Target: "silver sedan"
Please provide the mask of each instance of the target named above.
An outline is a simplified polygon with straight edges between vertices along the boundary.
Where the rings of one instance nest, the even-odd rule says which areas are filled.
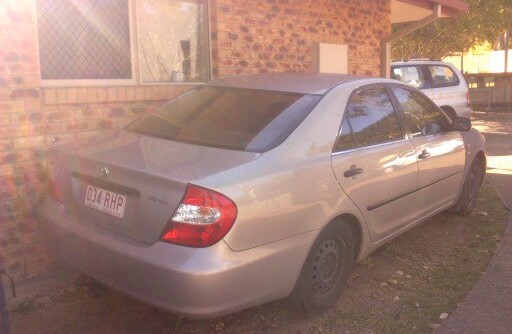
[[[106,285],[163,309],[193,317],[212,317],[287,297],[296,305],[313,312],[324,310],[336,302],[356,261],[426,219],[447,209],[466,215],[473,210],[485,171],[486,159],[483,138],[465,118],[451,119],[420,91],[396,81],[340,75],[281,74],[231,77],[192,89],[152,112],[139,117],[123,129],[89,139],[56,146],[49,151],[51,194],[38,208],[38,214],[52,246],[63,260]]]

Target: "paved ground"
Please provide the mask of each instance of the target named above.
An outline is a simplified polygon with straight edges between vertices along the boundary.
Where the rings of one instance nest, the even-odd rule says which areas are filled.
[[[512,332],[512,213],[509,217],[508,226],[499,248],[482,277],[464,301],[436,333],[441,334],[449,333],[508,334]],[[473,125],[482,132],[486,138],[489,160],[487,177],[495,187],[508,209],[512,210],[512,113],[507,114],[477,115]]]

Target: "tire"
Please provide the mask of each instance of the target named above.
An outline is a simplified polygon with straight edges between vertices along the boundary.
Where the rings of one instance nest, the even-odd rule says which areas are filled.
[[[290,297],[291,301],[294,307],[302,308],[308,312],[315,313],[323,312],[335,304],[346,284],[354,264],[354,239],[350,228],[346,223],[340,224],[330,224],[320,233],[313,245],[304,264],[294,289]]]
[[[475,208],[477,204],[478,194],[480,188],[482,184],[485,173],[483,161],[477,157],[474,160],[471,165],[468,173],[458,202],[454,208],[455,213],[463,216],[467,216],[471,214]]]

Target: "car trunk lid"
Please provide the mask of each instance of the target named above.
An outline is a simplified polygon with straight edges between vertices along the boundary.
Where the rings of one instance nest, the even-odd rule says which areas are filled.
[[[154,243],[159,239],[174,211],[182,199],[188,183],[194,183],[205,177],[213,175],[257,159],[261,154],[200,146],[170,141],[127,132],[121,130],[117,134],[89,144],[64,146],[53,152],[52,164],[57,164],[60,171],[66,171],[61,177],[59,185],[62,189],[64,196],[64,205],[67,210],[82,218],[88,224],[93,224],[138,241],[146,243]]]

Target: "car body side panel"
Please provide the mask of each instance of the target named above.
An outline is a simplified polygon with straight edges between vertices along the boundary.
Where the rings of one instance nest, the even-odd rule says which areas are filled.
[[[431,155],[427,158],[418,160],[419,173],[418,184],[418,198],[416,210],[419,215],[423,215],[445,204],[455,202],[458,197],[458,189],[464,178],[465,154],[465,146],[460,132],[452,131],[452,132],[423,137],[413,138],[412,141],[419,157],[423,152],[427,152]]]
[[[474,160],[479,152],[483,152],[486,156],[486,151],[485,138],[480,132],[473,128],[470,131],[462,132],[461,133],[464,142],[466,154],[465,160],[464,175],[464,179],[469,171],[471,164]],[[487,159],[487,156],[484,157]],[[462,184],[461,189],[462,191]]]
[[[378,241],[407,224],[417,216],[417,212],[412,204],[416,202],[416,192],[418,177],[418,169],[415,148],[409,140],[401,140],[396,142],[344,152],[333,155],[332,160],[333,169],[338,179],[340,185],[351,199],[355,202],[365,217],[372,241]],[[364,169],[362,174],[351,177],[345,177],[344,172],[350,170],[352,165]]]

